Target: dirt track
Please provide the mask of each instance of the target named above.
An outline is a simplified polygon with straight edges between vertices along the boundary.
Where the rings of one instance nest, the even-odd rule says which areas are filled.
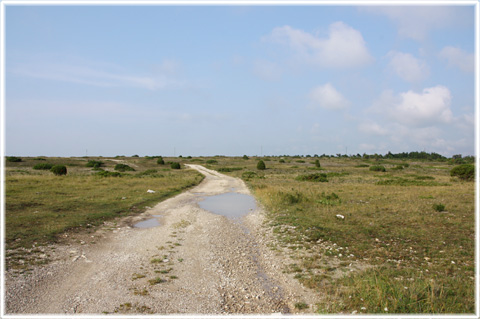
[[[11,273],[6,274],[5,300],[6,314],[102,314],[106,313],[205,314],[252,314],[291,313],[296,311],[294,305],[298,302],[314,303],[315,296],[303,287],[289,275],[282,272],[285,268],[284,256],[277,256],[265,245],[272,240],[269,230],[262,227],[263,213],[260,207],[249,214],[241,221],[234,221],[201,209],[197,203],[205,196],[229,192],[234,188],[237,193],[249,194],[248,189],[242,181],[207,169],[198,165],[189,166],[207,176],[200,185],[175,197],[158,204],[141,215],[123,220],[121,225],[107,224],[96,232],[71,240],[69,244],[53,247],[54,261],[47,265],[36,269],[30,275],[13,277]],[[135,222],[153,217],[150,215],[161,215],[161,226],[143,229],[131,227]]]

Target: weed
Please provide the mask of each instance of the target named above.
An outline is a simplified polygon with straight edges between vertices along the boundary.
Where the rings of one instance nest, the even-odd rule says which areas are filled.
[[[150,285],[154,285],[162,283],[164,283],[167,281],[159,277],[156,277],[156,278],[148,280],[148,281]]]
[[[146,276],[142,274],[134,273],[132,276],[132,280],[140,279],[146,277]]]
[[[245,171],[247,172],[242,173],[242,178],[248,180],[249,180],[258,176],[257,173],[250,171]]]
[[[308,304],[307,304],[303,302],[299,302],[295,303],[295,308],[301,310],[309,308]]]
[[[444,204],[440,204],[438,203],[433,205],[433,209],[438,212],[442,212],[445,211],[445,206]]]

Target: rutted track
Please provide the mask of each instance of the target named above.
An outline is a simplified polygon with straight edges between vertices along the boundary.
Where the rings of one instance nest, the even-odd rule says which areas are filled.
[[[93,234],[85,235],[82,241],[54,247],[55,260],[46,266],[36,268],[32,274],[14,277],[7,273],[5,294],[6,314],[52,314],[75,313],[91,314],[114,313],[199,314],[255,313],[259,314],[295,312],[295,302],[313,302],[316,297],[299,285],[297,281],[283,273],[283,258],[274,255],[265,245],[270,239],[262,227],[263,215],[261,207],[247,215],[242,222],[236,222],[201,209],[197,204],[201,197],[228,192],[233,188],[240,193],[249,194],[248,189],[242,181],[196,165],[188,165],[207,176],[200,185],[175,197],[160,203],[140,216],[125,219],[121,226],[106,225]],[[162,215],[161,226],[144,229],[130,227],[137,221],[151,217],[151,215]]]

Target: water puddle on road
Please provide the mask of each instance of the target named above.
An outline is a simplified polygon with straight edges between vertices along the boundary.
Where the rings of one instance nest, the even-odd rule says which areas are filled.
[[[150,219],[144,220],[139,222],[133,225],[135,226],[132,227],[141,228],[149,228],[159,226],[161,225],[157,218],[152,218]]]
[[[251,211],[256,209],[257,207],[255,199],[249,195],[237,193],[224,193],[219,195],[209,196],[203,200],[198,203],[201,208],[208,211],[231,218],[236,218],[241,217],[247,214]]]

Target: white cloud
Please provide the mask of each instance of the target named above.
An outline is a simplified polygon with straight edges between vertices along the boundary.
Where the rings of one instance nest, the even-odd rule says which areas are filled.
[[[431,126],[437,124],[442,124],[449,123],[454,119],[450,108],[451,98],[450,90],[443,86],[439,85],[431,88],[426,88],[420,93],[412,91],[403,92],[395,96],[392,91],[385,91],[369,110],[387,116],[389,120],[411,127],[420,127]]]
[[[373,135],[377,135],[382,136],[386,135],[389,131],[375,122],[371,121],[367,121],[367,122],[360,123],[358,127],[359,131],[365,133]]]
[[[340,21],[334,23],[329,26],[329,32],[327,38],[320,38],[302,30],[293,28],[287,25],[282,27],[276,27],[266,39],[289,46],[299,57],[302,61],[322,67],[345,68],[362,66],[373,61],[373,57],[369,53],[361,33],[344,23]]]
[[[282,75],[282,71],[280,67],[276,64],[272,62],[264,60],[256,60],[254,63],[253,70],[254,74],[260,78],[269,81],[275,81],[280,79]]]
[[[326,83],[328,84],[318,86],[312,89],[309,94],[309,98],[311,102],[310,106],[314,109],[318,107],[332,110],[343,109],[347,107],[350,103],[347,99],[340,94],[330,83]]]
[[[361,11],[388,16],[397,26],[399,35],[406,38],[410,38],[418,41],[422,41],[427,38],[428,34],[433,30],[440,29],[453,25],[465,25],[474,21],[473,8],[449,6],[365,6],[360,9]]]
[[[76,83],[101,87],[131,87],[152,90],[164,89],[168,87],[181,86],[181,82],[169,78],[161,74],[154,76],[131,74],[117,67],[108,67],[103,70],[94,66],[87,64],[44,62],[46,63],[35,63],[18,65],[12,68],[12,72],[17,75],[41,79],[58,81]],[[164,67],[172,68],[173,66],[167,63]]]
[[[425,62],[420,60],[416,58],[412,55],[408,53],[399,52],[395,51],[390,51],[387,56],[390,57],[390,61],[388,67],[396,74],[405,81],[414,83],[419,82],[426,79],[430,75],[429,69]]]
[[[448,65],[460,68],[463,72],[474,72],[474,63],[475,65],[474,55],[466,52],[458,48],[450,46],[447,46],[441,50],[439,55],[441,59],[447,60]]]

